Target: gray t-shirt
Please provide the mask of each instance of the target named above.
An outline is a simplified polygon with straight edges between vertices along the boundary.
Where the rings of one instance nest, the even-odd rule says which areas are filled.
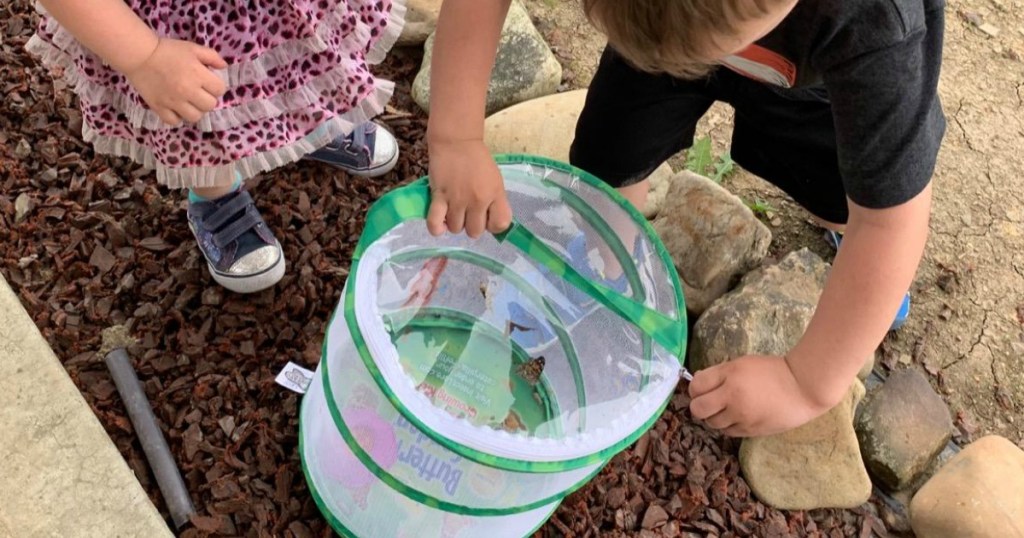
[[[871,208],[885,208],[902,204],[919,194],[930,181],[946,123],[936,91],[942,57],[945,0],[801,0],[782,23],[753,46],[725,62],[733,70],[775,86],[798,88],[824,86],[831,102],[836,132],[839,165],[847,195],[857,204]]]

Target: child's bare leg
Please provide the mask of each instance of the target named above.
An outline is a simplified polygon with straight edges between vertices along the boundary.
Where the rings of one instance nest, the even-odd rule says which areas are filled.
[[[190,189],[195,195],[208,200],[216,199],[234,191],[237,185],[228,184],[228,185]]]
[[[645,180],[616,190],[638,210],[642,210],[646,202],[649,190],[649,180]],[[635,225],[631,219],[610,219],[610,224],[614,232],[618,235],[628,252],[632,253],[633,246],[637,230]],[[605,278],[612,280],[619,278],[623,273],[623,269],[614,255],[609,249],[606,243],[602,242],[599,248],[600,255],[605,262],[604,273]]]
[[[650,183],[648,179],[642,181],[629,186],[623,187],[618,189],[619,193],[628,200],[641,212],[644,207],[649,193]]]
[[[842,234],[845,230],[846,224],[838,224],[825,221],[811,214],[811,219],[819,226],[828,230]]]

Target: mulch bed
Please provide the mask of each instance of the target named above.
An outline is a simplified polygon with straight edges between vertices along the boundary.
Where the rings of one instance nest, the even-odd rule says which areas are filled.
[[[151,497],[166,516],[166,509],[100,354],[104,330],[120,326],[134,341],[128,348],[200,513],[182,536],[327,536],[332,534],[307,491],[297,455],[298,396],[274,384],[274,376],[287,360],[315,368],[326,323],[339,297],[367,207],[390,187],[426,174],[425,118],[408,97],[420,54],[397,51],[377,72],[397,82],[397,93],[385,121],[398,136],[404,153],[396,172],[376,181],[350,177],[325,167],[305,163],[278,170],[249,184],[265,217],[286,248],[289,273],[275,289],[253,296],[232,296],[212,282],[187,229],[182,196],[157,187],[152,176],[130,163],[98,156],[80,139],[81,117],[72,94],[22,51],[36,21],[28,2],[21,0],[0,7],[3,27],[0,38],[0,269]],[[758,503],[738,473],[737,444],[690,421],[685,394],[680,393],[650,434],[614,460],[592,484],[569,498],[540,534],[546,536],[883,536],[904,526],[879,503],[851,511],[781,512]]]

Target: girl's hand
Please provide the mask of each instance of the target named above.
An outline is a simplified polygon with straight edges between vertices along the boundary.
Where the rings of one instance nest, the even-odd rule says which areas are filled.
[[[502,177],[489,151],[481,140],[462,141],[431,141],[429,173],[431,192],[431,203],[427,220],[428,231],[435,236],[440,235],[446,230],[452,233],[459,233],[464,229],[470,237],[477,238],[486,230],[492,233],[504,232],[511,225],[512,214],[504,188]]]
[[[227,68],[226,62],[213,49],[184,41],[162,38],[148,57],[136,66],[125,70],[124,74],[154,112],[168,125],[177,126],[183,121],[197,123],[204,114],[214,109],[220,97],[224,95],[226,87],[223,81],[210,70]]]

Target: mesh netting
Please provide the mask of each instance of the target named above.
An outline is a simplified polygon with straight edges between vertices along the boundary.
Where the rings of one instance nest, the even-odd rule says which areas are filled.
[[[646,221],[599,181],[567,166],[537,159],[515,158],[502,160],[501,169],[516,222],[507,233],[473,240],[463,235],[429,236],[424,220],[429,199],[424,180],[386,194],[370,211],[337,312],[329,325],[322,361],[303,403],[300,419],[303,464],[313,495],[336,531],[357,536],[417,536],[425,530],[445,536],[529,536],[548,517],[563,497],[585,483],[614,455],[647,430],[663,409],[683,372],[686,326],[682,294],[669,258]]]
[[[537,464],[586,465],[603,458],[651,421],[674,389],[682,369],[678,358],[650,339],[641,326],[565,279],[564,270],[537,261],[535,253],[490,236],[472,240],[463,235],[429,236],[422,219],[409,219],[395,225],[362,253],[354,280],[353,315],[378,382],[403,414],[429,435],[464,456],[508,468],[538,469]],[[507,164],[501,167],[517,225],[533,234],[531,249],[545,247],[577,274],[670,319],[681,320],[679,295],[666,262],[650,230],[607,194],[571,172],[534,164]]]
[[[337,429],[329,426],[332,422],[321,376],[317,374],[305,397],[301,415],[302,431],[302,457],[310,489],[334,529],[344,536],[373,537],[408,537],[432,535],[456,538],[502,537],[517,538],[530,535],[557,507],[558,501],[521,513],[498,516],[476,516],[454,513],[414,500],[390,487],[374,475],[349,449]],[[394,468],[411,462],[437,478],[422,481],[450,484],[469,490],[476,489],[495,498],[495,488],[478,476],[472,481],[468,475],[452,478],[452,461],[428,460],[420,453],[410,454],[410,443],[417,438],[406,427],[384,422],[378,417],[357,414],[350,417],[352,426],[362,438],[362,444],[380,460]]]

